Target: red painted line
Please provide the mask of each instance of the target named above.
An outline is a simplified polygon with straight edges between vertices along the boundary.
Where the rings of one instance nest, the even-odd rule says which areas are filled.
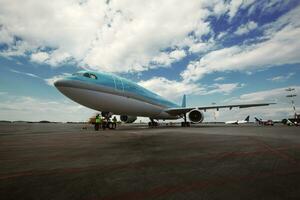
[[[279,157],[293,164],[298,164],[296,160],[290,156],[282,152],[281,152],[276,149],[271,147],[271,146],[264,142],[253,137],[248,137],[252,140],[255,141],[260,145],[266,149],[271,152],[278,157]]]
[[[30,161],[40,160],[43,161],[46,157],[47,161],[49,160],[74,160],[79,159],[83,157],[88,157],[97,156],[95,153],[95,155],[88,153],[84,153],[86,154],[78,154],[69,156],[61,155],[37,157],[21,157],[13,159],[11,157],[3,158],[5,157],[0,158],[0,162],[11,162]],[[264,150],[255,151],[243,152],[227,152],[207,154],[210,156],[206,157],[206,158],[210,159],[210,157],[213,158],[223,154],[229,154],[226,156],[241,156],[247,154],[249,155],[262,154],[269,152],[264,146]],[[273,149],[277,151],[294,150],[299,149],[300,147],[299,145],[289,146],[274,148]],[[0,153],[9,152],[7,149],[5,151],[1,151],[1,149],[0,148]],[[203,158],[201,157],[199,156],[199,158]],[[256,143],[258,142],[256,141],[255,141]]]
[[[162,160],[153,160],[137,162],[138,163],[119,164],[106,166],[100,165],[82,167],[72,168],[59,168],[47,170],[41,170],[23,171],[14,173],[6,174],[0,174],[0,181],[5,179],[22,177],[27,176],[35,176],[48,175],[60,173],[77,173],[91,170],[104,171],[128,170],[132,170],[132,169],[136,170],[149,167],[166,165],[179,164],[186,164],[189,162],[193,162],[196,160],[200,159],[204,160],[228,158],[243,156],[254,156],[271,153],[284,158],[284,159],[289,161],[295,164],[295,160],[280,152],[279,151],[285,150],[289,148],[282,148],[274,149],[265,144],[263,144],[264,149],[258,151],[240,152],[225,152],[212,154],[208,154],[208,156],[194,156],[192,157]],[[70,158],[79,158],[83,156],[81,155],[77,156],[73,156]],[[68,159],[69,157],[60,156],[58,157]],[[22,161],[28,159],[22,159]],[[17,161],[20,161],[19,158]]]
[[[153,188],[149,190],[137,192],[132,192],[122,193],[115,195],[111,196],[107,196],[99,199],[104,200],[120,200],[118,199],[127,200],[139,200],[153,198],[163,197],[171,194],[178,193],[184,193],[202,189],[213,186],[218,186],[227,184],[232,183],[238,183],[242,181],[252,181],[257,179],[268,178],[272,176],[284,176],[297,173],[300,173],[300,168],[294,168],[296,169],[285,170],[270,172],[260,173],[250,176],[229,177],[214,179],[204,180],[200,180],[184,184],[177,185],[161,186]],[[96,200],[98,199],[93,199]]]

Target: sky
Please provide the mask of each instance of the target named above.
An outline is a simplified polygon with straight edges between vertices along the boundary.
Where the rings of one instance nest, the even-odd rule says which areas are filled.
[[[85,121],[97,112],[72,101],[60,93],[53,85],[54,80],[83,69],[112,72],[129,79],[181,105],[182,94],[187,94],[187,106],[202,106],[218,104],[275,102],[277,104],[267,107],[213,111],[205,112],[205,121],[221,121],[243,119],[250,114],[252,122],[255,116],[265,119],[282,119],[293,115],[290,99],[285,96],[289,94],[297,94],[294,99],[298,113],[300,104],[300,82],[299,78],[300,70],[300,0],[267,0],[263,1],[247,0],[166,0],[162,1],[154,0],[54,0],[50,1],[28,0],[20,2],[8,0],[0,0],[0,120],[21,120],[38,121],[42,120],[61,121]],[[290,87],[296,89],[291,92],[284,91]]]

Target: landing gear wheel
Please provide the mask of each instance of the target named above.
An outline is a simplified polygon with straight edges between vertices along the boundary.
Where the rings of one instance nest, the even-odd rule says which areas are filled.
[[[150,127],[157,127],[158,125],[158,123],[156,122],[149,122],[148,125]]]
[[[181,126],[184,127],[190,127],[190,122],[181,122]]]
[[[114,129],[113,126],[113,124],[112,123],[108,123],[108,128],[110,129]]]
[[[148,123],[149,128],[150,127],[157,127],[159,125],[157,121],[156,123],[153,118],[150,118],[151,121]]]

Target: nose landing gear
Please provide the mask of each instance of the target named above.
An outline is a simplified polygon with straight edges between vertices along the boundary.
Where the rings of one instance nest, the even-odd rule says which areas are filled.
[[[150,127],[156,127],[160,124],[159,123],[154,121],[154,119],[150,118],[151,121],[148,123],[149,128]]]

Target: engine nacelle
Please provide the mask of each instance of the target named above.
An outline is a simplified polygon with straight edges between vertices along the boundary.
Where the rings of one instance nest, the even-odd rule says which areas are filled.
[[[204,114],[200,111],[201,110],[195,109],[191,111],[190,111],[188,115],[189,120],[194,123],[201,123],[204,119]]]
[[[120,118],[121,121],[127,123],[133,123],[137,118],[138,117],[134,116],[121,115]]]

